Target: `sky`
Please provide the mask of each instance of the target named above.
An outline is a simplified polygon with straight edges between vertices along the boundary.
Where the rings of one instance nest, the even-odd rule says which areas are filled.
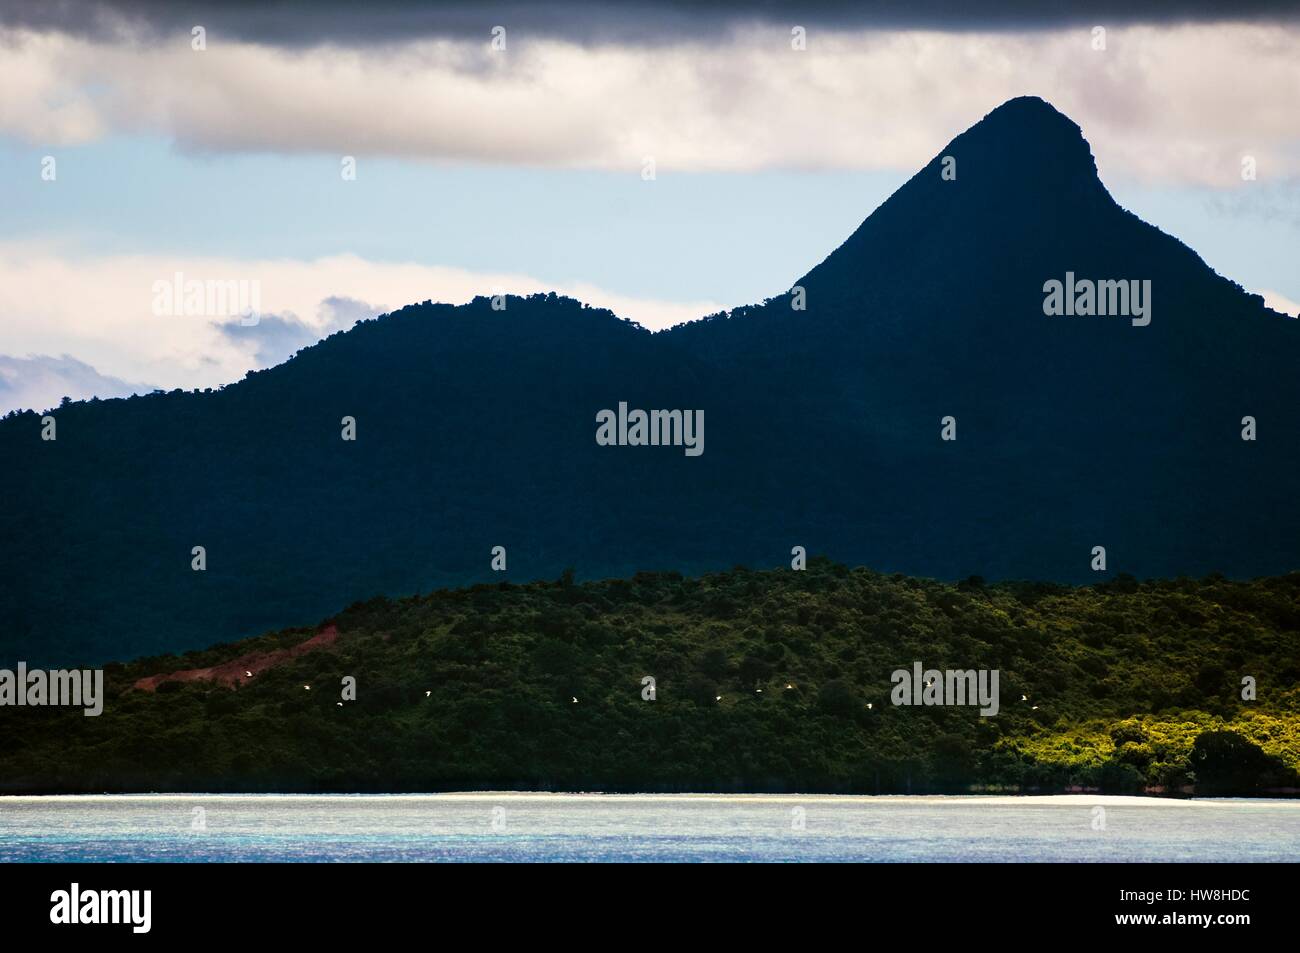
[[[0,2],[0,411],[154,389],[222,387],[360,319],[426,299],[461,303],[476,295],[557,290],[657,329],[780,294],[843,241],[872,210],[953,138],[1009,97],[1039,94],[1081,125],[1105,183],[1121,204],[1190,245],[1214,268],[1288,313],[1300,313],[1300,17],[1291,5],[1242,2],[1221,13],[1212,3],[1150,3],[1138,17],[1122,2],[1060,7],[1026,2],[841,4],[707,3],[279,3]],[[257,288],[257,323],[225,309],[160,307],[160,283],[238,281]]]

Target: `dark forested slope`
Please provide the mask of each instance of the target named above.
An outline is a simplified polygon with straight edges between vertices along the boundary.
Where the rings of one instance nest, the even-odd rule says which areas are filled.
[[[931,577],[1041,578],[1064,582],[1219,572],[1238,579],[1300,568],[1300,374],[1300,326],[1213,272],[1190,249],[1122,209],[1107,194],[1079,128],[1040,99],[1007,102],[948,145],[787,296],[657,334],[554,295],[454,307],[423,303],[354,327],[221,391],[72,404],[56,410],[58,441],[44,442],[36,413],[0,420],[0,658],[61,665],[202,647],[333,613],[357,599],[484,581],[552,578],[572,566],[579,579],[783,564],[795,544],[849,563]],[[702,410],[705,452],[692,458],[679,447],[598,446],[595,415],[622,402],[634,408]],[[1045,316],[1043,284],[1071,274],[1091,280],[1151,281],[1150,324],[1138,327],[1126,316]],[[492,546],[508,550],[506,575],[489,570]],[[206,547],[207,571],[191,571],[192,547]],[[341,440],[343,417],[356,418],[357,441]],[[954,417],[956,441],[941,440],[942,418]],[[1095,546],[1106,547],[1106,571],[1092,571]],[[1256,420],[1257,440],[1241,439],[1245,416]],[[944,157],[954,159],[955,179],[943,179]]]

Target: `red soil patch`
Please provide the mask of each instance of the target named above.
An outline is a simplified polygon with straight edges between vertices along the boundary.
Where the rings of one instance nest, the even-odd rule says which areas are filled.
[[[140,678],[132,687],[153,693],[161,683],[172,681],[187,682],[210,681],[233,689],[237,684],[250,681],[263,672],[293,658],[328,647],[338,639],[337,626],[330,624],[305,641],[285,649],[251,653],[211,667],[178,671]],[[252,679],[247,676],[245,672],[252,672]]]

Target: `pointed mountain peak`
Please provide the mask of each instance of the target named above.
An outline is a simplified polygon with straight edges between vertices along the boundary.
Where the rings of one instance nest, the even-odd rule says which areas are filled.
[[[951,141],[861,224],[845,243],[798,283],[853,296],[864,284],[898,286],[895,280],[884,282],[885,275],[916,274],[917,287],[933,286],[935,274],[944,271],[933,258],[941,248],[946,256],[963,247],[969,267],[995,268],[989,260],[1022,260],[1040,253],[1045,243],[1061,243],[1071,237],[1061,231],[1064,223],[1075,233],[1099,234],[1121,225],[1115,217],[1120,211],[1098,177],[1095,160],[1079,125],[1041,98],[1023,95],[1003,103]]]
[[[952,141],[942,154],[958,155],[964,151],[984,162],[1005,162],[1010,170],[1025,169],[1031,164],[1038,166],[1051,165],[1060,176],[1076,179],[1096,178],[1097,173],[1095,160],[1079,125],[1046,101],[1036,96],[1022,96],[1008,100],[991,111],[980,121]]]
[[[1026,95],[1010,99],[993,109],[977,126],[997,120],[1007,120],[1019,122],[1031,122],[1068,128],[1077,132],[1080,127],[1050,103],[1038,96]]]

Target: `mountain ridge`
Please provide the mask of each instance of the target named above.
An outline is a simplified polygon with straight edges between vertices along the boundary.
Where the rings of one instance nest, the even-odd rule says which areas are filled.
[[[460,305],[414,304],[332,335],[282,364],[210,394],[176,392],[58,408],[58,441],[41,442],[38,414],[0,420],[0,457],[20,463],[0,471],[0,538],[13,542],[0,553],[0,652],[54,663],[193,648],[327,615],[354,600],[503,578],[489,567],[492,546],[509,550],[507,579],[552,578],[571,567],[583,578],[628,576],[643,569],[701,572],[738,564],[782,565],[796,544],[847,563],[931,577],[1042,578],[1070,583],[1112,576],[1268,575],[1300,566],[1300,506],[1292,486],[1298,455],[1297,322],[1281,320],[1177,241],[1123,209],[1106,193],[1079,127],[1040,100],[1012,100],[958,136],[803,278],[806,310],[796,310],[794,293],[654,334],[609,312],[550,294]],[[632,408],[701,408],[708,448],[698,459],[665,448],[597,445],[595,414],[625,401]],[[1043,283],[1070,275],[1152,281],[1152,323],[1134,328],[1126,317],[1046,316]],[[1243,416],[1259,419],[1259,439],[1240,440]],[[207,569],[191,571],[191,549],[205,546]],[[342,418],[356,420],[357,441],[341,440]],[[1090,568],[1099,544],[1111,559],[1102,573]],[[956,159],[956,179],[939,176],[944,154]],[[941,422],[952,416],[957,440],[943,440]]]

